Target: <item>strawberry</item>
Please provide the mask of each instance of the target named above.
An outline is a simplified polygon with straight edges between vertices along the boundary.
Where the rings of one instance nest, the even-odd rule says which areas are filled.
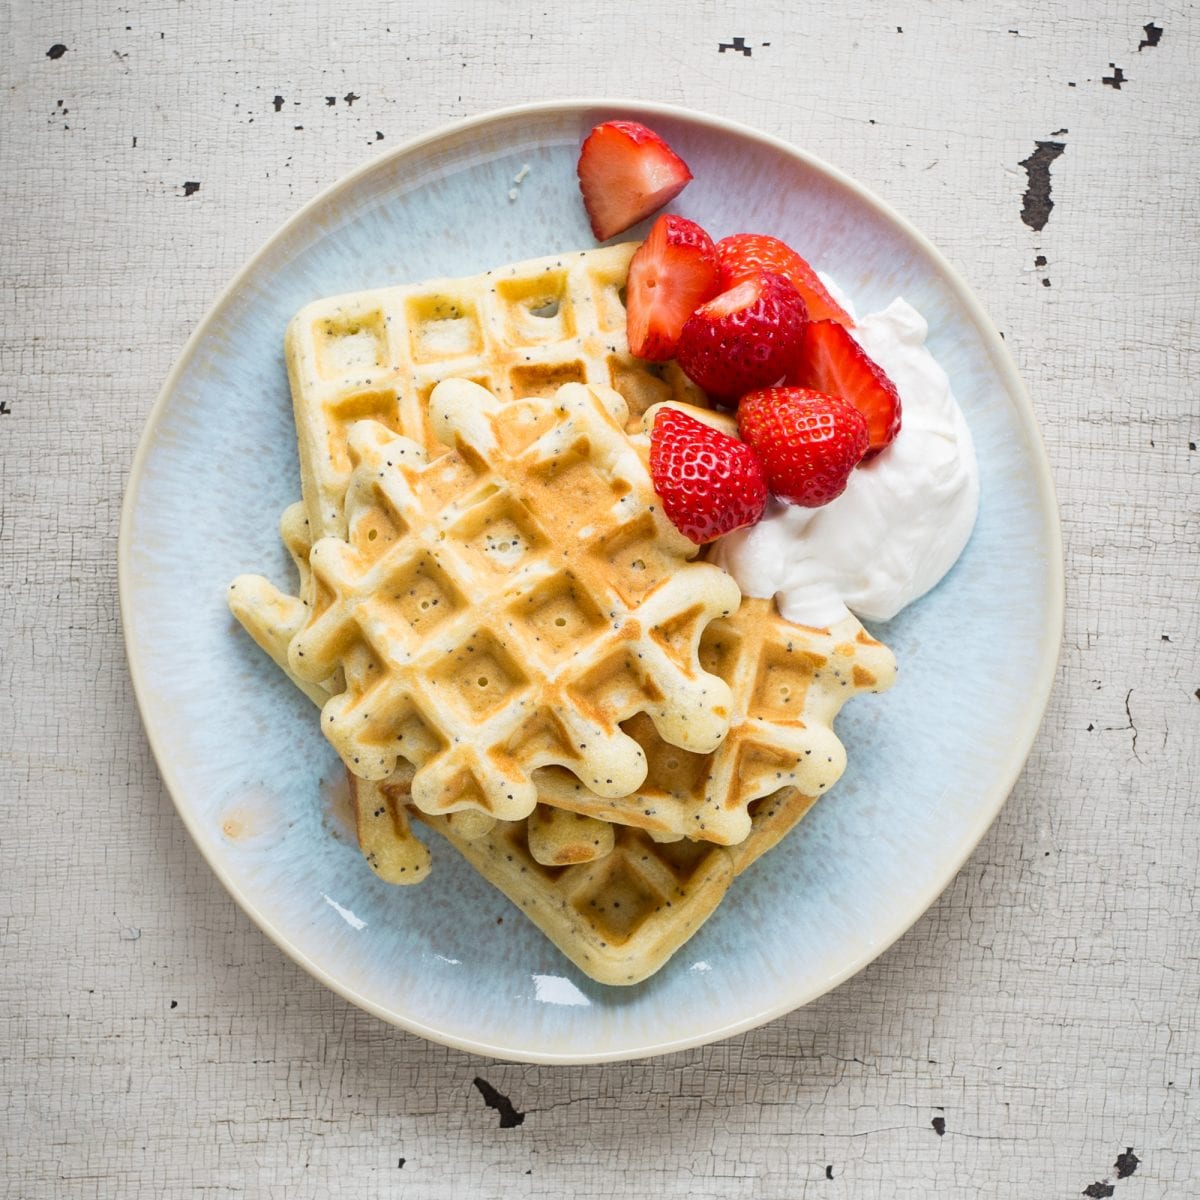
[[[663,214],[655,222],[646,240],[634,255],[629,267],[626,292],[628,346],[634,355],[652,361],[665,361],[673,357],[683,325],[695,309],[719,292],[717,259],[712,239],[698,224],[676,214]]]
[[[761,459],[770,490],[781,499],[800,506],[819,507],[841,495],[852,471],[862,459],[868,444],[867,422],[857,409],[841,399],[806,388],[781,387],[758,390],[742,397],[737,411],[739,431]]]
[[[855,322],[833,298],[814,270],[800,255],[784,242],[768,235],[741,233],[722,238],[716,245],[721,271],[721,287],[727,289],[757,271],[769,271],[783,275],[791,281],[805,301],[809,317],[813,321],[831,319],[851,328]]]
[[[676,527],[696,544],[703,544],[738,528],[758,522],[763,513],[768,493],[762,466],[753,450],[740,440],[672,407],[663,407],[655,417],[650,433],[650,470],[653,487],[662,500],[664,512]]]
[[[697,308],[683,326],[676,353],[677,361],[687,376],[715,397],[732,399],[750,390],[775,383],[795,365],[807,316],[804,301],[791,283],[781,275],[760,271]]]
[[[804,331],[801,354],[786,380],[788,385],[810,388],[840,397],[853,405],[866,419],[870,436],[868,456],[873,456],[893,441],[901,426],[901,402],[896,388],[883,370],[867,354],[845,327],[833,321],[824,320],[810,323]]]
[[[637,122],[617,120],[596,125],[582,144],[577,170],[584,202],[595,238],[602,241],[620,233],[672,200],[693,177],[687,166],[659,135]]]

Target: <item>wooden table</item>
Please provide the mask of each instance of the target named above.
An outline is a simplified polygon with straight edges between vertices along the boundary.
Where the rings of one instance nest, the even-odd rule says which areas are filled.
[[[0,145],[0,567],[4,698],[0,1018],[0,1156],[11,1197],[177,1196],[674,1197],[1184,1196],[1200,1176],[1199,738],[1197,297],[1200,266],[1199,13],[1175,0],[1146,11],[1118,3],[937,4],[930,0],[842,5],[499,4],[180,1],[104,6],[59,0],[0,14],[5,103]],[[287,960],[234,905],[191,844],[162,786],[132,701],[116,607],[115,532],[130,456],[157,389],[193,326],[237,267],[303,200],[389,145],[452,119],[514,102],[578,94],[622,95],[680,103],[759,126],[834,162],[899,207],[959,265],[1003,330],[1033,395],[1059,488],[1067,550],[1068,616],[1059,679],[1032,759],[998,822],[947,893],[907,936],[853,981],[804,1010],[731,1042],[640,1064],[551,1070],[486,1062],[403,1035],[350,1007]],[[484,1100],[497,1092],[524,1116],[518,1125]]]

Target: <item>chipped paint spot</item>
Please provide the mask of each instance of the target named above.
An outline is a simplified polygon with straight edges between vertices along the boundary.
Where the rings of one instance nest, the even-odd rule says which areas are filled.
[[[52,60],[56,60],[60,58],[66,53],[68,48],[64,44],[56,43],[47,50],[46,56]]]
[[[1112,87],[1116,90],[1120,90],[1123,83],[1128,82],[1122,68],[1110,62],[1109,67],[1113,69],[1113,75],[1109,76],[1102,76],[1101,83]]]
[[[1024,223],[1033,230],[1039,231],[1045,227],[1054,204],[1051,195],[1050,166],[1065,150],[1065,143],[1057,141],[1036,141],[1034,153],[1018,164],[1026,171],[1028,182],[1023,198],[1021,217]]]
[[[516,1110],[511,1101],[481,1077],[475,1077],[473,1081],[474,1085],[480,1093],[486,1105],[498,1111],[500,1117],[499,1124],[500,1128],[512,1128],[523,1124],[525,1119],[525,1113]]]
[[[1139,52],[1143,49],[1156,47],[1159,43],[1164,29],[1151,22],[1142,27],[1146,36],[1139,43],[1137,48]]]
[[[1118,1179],[1126,1178],[1134,1174],[1140,1162],[1132,1147],[1127,1147],[1125,1152],[1118,1155],[1114,1167]]]

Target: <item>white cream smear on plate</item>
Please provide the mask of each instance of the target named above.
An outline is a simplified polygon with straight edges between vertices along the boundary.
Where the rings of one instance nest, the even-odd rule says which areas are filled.
[[[899,297],[882,311],[859,318],[852,334],[895,384],[901,400],[901,429],[893,443],[852,473],[844,493],[826,506],[810,509],[771,499],[760,523],[725,536],[714,547],[709,558],[729,572],[747,596],[776,599],[781,615],[798,624],[826,627],[846,617],[848,609],[863,620],[886,621],[935,586],[957,561],[970,536],[978,511],[979,475],[972,439],[945,372],[925,344],[928,324],[912,306]],[[821,278],[851,316],[854,310],[831,279]]]

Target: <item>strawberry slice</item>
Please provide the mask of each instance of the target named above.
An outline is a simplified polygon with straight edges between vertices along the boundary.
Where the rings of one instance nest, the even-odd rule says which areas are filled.
[[[692,178],[690,170],[660,136],[643,125],[632,121],[614,120],[597,125],[583,142],[577,168],[583,199],[595,238],[603,241],[623,231],[663,206],[676,196]]]
[[[721,268],[721,286],[723,291],[759,271],[768,271],[783,275],[790,280],[805,300],[810,320],[833,320],[852,328],[855,322],[833,298],[815,271],[800,255],[784,242],[768,235],[740,233],[722,239],[715,245]]]
[[[634,255],[629,267],[626,291],[627,331],[630,350],[635,356],[652,361],[665,361],[674,357],[683,325],[696,308],[719,292],[717,259],[712,239],[698,224],[676,214],[663,214],[657,219],[645,241]]]
[[[811,321],[803,331],[800,357],[786,378],[787,385],[808,388],[845,399],[866,418],[869,434],[868,458],[892,443],[901,426],[901,402],[896,388],[881,367],[872,360],[844,326],[832,320]]]

